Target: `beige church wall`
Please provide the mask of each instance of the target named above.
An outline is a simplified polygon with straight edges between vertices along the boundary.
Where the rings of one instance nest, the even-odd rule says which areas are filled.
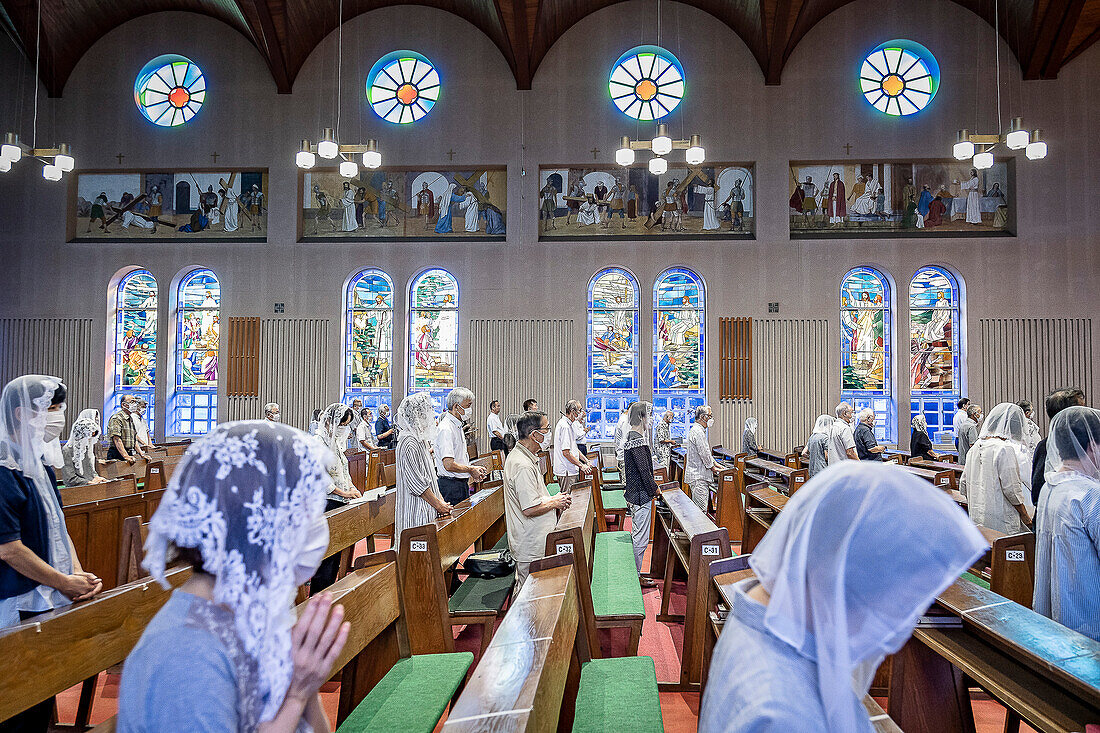
[[[269,241],[265,244],[66,244],[65,186],[42,181],[37,168],[24,162],[0,179],[5,211],[0,240],[6,266],[0,269],[0,318],[92,318],[89,395],[103,390],[108,282],[123,266],[149,267],[161,283],[160,362],[168,359],[169,283],[188,265],[210,266],[222,279],[223,315],[273,318],[273,303],[285,303],[284,318],[328,321],[316,375],[296,394],[340,396],[343,287],[351,273],[368,266],[384,269],[396,284],[397,323],[403,323],[409,279],[428,266],[447,267],[462,288],[459,378],[517,394],[519,375],[499,383],[471,364],[471,323],[498,319],[571,320],[572,395],[585,392],[586,288],[593,273],[611,264],[628,267],[640,283],[639,380],[645,397],[652,374],[652,283],[667,266],[691,266],[707,283],[708,393],[717,398],[717,322],[720,315],[768,318],[767,303],[781,303],[780,320],[828,319],[828,354],[793,353],[777,384],[800,384],[798,370],[810,361],[827,360],[822,411],[839,399],[838,287],[846,270],[865,263],[888,272],[895,286],[894,370],[903,444],[908,436],[907,281],[922,264],[944,264],[963,278],[966,293],[967,393],[988,398],[1040,398],[1038,384],[1002,382],[997,396],[981,384],[983,349],[978,323],[989,318],[1087,318],[1099,311],[1100,223],[1088,193],[1094,188],[1100,103],[1090,91],[1100,79],[1100,51],[1093,48],[1067,66],[1056,81],[1024,82],[1007,46],[1001,45],[1004,111],[1043,129],[1051,151],[1045,162],[1016,162],[1017,237],[793,240],[787,235],[788,160],[841,159],[850,143],[852,159],[948,157],[956,128],[995,129],[991,27],[948,0],[920,4],[858,1],[828,16],[794,48],[780,86],[768,87],[748,48],[732,30],[701,10],[677,3],[664,3],[661,42],[681,59],[688,77],[688,96],[669,121],[673,134],[701,133],[709,160],[755,160],[758,219],[754,241],[538,242],[536,207],[539,164],[578,164],[611,159],[619,134],[649,137],[652,128],[627,120],[607,98],[606,73],[624,49],[656,41],[652,3],[624,1],[579,21],[549,50],[528,91],[519,91],[500,51],[475,27],[442,11],[412,6],[384,8],[345,22],[341,139],[377,138],[387,164],[445,165],[453,148],[455,165],[508,165],[508,243],[296,243],[298,173],[291,160],[301,137],[316,138],[334,119],[336,33],[330,34],[308,58],[289,95],[278,95],[264,61],[243,36],[211,19],[181,12],[139,17],[104,36],[78,63],[60,99],[42,100],[39,138],[69,141],[81,168],[180,168],[219,165],[269,168]],[[875,44],[897,37],[916,39],[936,55],[944,76],[933,104],[913,118],[887,119],[870,108],[855,89],[858,62]],[[378,56],[401,47],[419,50],[440,68],[444,94],[428,116],[415,125],[393,126],[380,121],[364,104],[363,79]],[[147,123],[132,105],[133,77],[147,59],[164,52],[184,53],[202,66],[211,91],[200,115],[181,129],[164,131]],[[0,43],[0,123],[30,133],[27,68],[6,40]],[[759,394],[756,405],[731,406],[714,441],[735,444],[743,412],[769,416],[761,425],[766,439],[787,440],[798,428],[781,420],[783,409]],[[553,354],[495,355],[510,376]],[[395,333],[394,392],[403,395],[404,334]],[[243,415],[222,399],[223,417]],[[483,394],[479,418],[493,395]],[[161,405],[168,371],[162,370]]]

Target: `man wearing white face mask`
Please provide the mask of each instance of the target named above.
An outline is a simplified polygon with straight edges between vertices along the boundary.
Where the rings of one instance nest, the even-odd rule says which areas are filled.
[[[711,490],[716,484],[716,475],[720,470],[712,454],[706,430],[714,424],[714,420],[711,408],[706,404],[697,408],[695,414],[695,421],[688,433],[685,443],[686,463],[684,480],[690,489],[692,500],[706,513],[709,503]]]
[[[562,493],[568,493],[572,485],[578,478],[591,473],[591,467],[586,458],[580,453],[576,443],[574,427],[574,422],[581,412],[581,404],[576,400],[569,400],[566,405],[563,415],[559,420],[554,431],[554,441],[552,457],[552,465],[556,480]]]
[[[278,403],[271,402],[266,404],[264,407],[264,419],[272,422],[281,422],[281,409]]]
[[[110,445],[106,456],[108,460],[123,460],[133,466],[137,458],[146,458],[146,455],[138,443],[136,427],[132,415],[137,412],[137,397],[133,395],[123,395],[120,401],[120,408],[110,419],[108,423],[107,435]]]
[[[463,387],[456,387],[447,394],[446,403],[446,411],[440,420],[435,441],[435,459],[440,492],[447,503],[454,505],[466,499],[469,494],[469,481],[479,482],[487,476],[487,471],[483,467],[470,465],[463,428],[463,420],[470,414],[475,397],[473,392]]]
[[[530,562],[545,556],[546,536],[555,528],[559,511],[569,507],[571,500],[570,495],[564,492],[552,497],[547,490],[539,470],[537,454],[541,447],[549,444],[550,430],[549,421],[544,412],[530,411],[523,414],[517,422],[518,441],[515,449],[510,452],[504,466],[505,515],[509,548],[516,561],[516,581],[514,595],[518,593],[529,572]]]

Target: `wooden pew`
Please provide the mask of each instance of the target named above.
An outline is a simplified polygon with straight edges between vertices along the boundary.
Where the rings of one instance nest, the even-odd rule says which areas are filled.
[[[395,449],[379,449],[376,462],[377,472],[374,477],[374,488],[385,486],[394,486],[396,474],[396,453]]]
[[[771,449],[758,446],[757,453],[757,457],[761,458],[768,461],[780,464],[792,469],[798,469],[800,466],[800,460],[798,454],[794,452],[785,452],[781,450]]]
[[[780,493],[768,483],[759,483],[748,486],[744,494],[743,521],[743,530],[740,548],[743,554],[751,553],[767,531],[776,516],[784,507],[788,497]]]
[[[669,477],[669,481],[674,482],[682,486],[685,480],[686,468],[686,453],[682,445],[671,446],[669,467],[670,471]]]
[[[942,472],[948,472],[950,480],[950,489],[958,489],[958,480],[961,476],[964,466],[956,463],[941,461],[930,461],[919,458],[911,458],[907,464],[908,466],[932,471],[938,474]]]
[[[139,484],[144,484],[150,468],[160,468],[161,477],[166,485],[183,455],[166,455],[152,455],[147,459],[137,459],[132,466],[127,461],[113,460],[97,464],[97,474],[108,479],[113,479],[125,476],[132,475]]]
[[[907,464],[902,466],[905,470],[930,482],[934,485],[946,491],[954,490],[955,486],[955,473],[952,469],[938,471]]]
[[[605,484],[603,470],[598,467],[591,475],[594,489],[593,496],[596,510],[597,532],[606,532],[611,527],[615,527],[616,531],[624,527],[628,509],[625,499],[625,490],[621,484],[615,484],[609,489]],[[599,462],[599,454],[589,453],[588,457],[591,461],[594,455]],[[610,525],[608,521],[609,515],[611,519]]]
[[[713,561],[709,567],[710,582],[708,603],[709,615],[707,646],[705,653],[703,688],[705,691],[713,649],[724,626],[726,615],[731,607],[736,584],[753,576],[753,571],[746,566],[747,555]],[[902,733],[902,729],[893,721],[870,695],[865,695],[862,701],[874,730],[878,733]]]
[[[911,458],[911,454],[907,451],[896,448],[887,447],[883,452],[883,457],[886,462],[893,462],[899,465],[907,465]]]
[[[808,479],[808,469],[794,469],[784,465],[758,458],[750,458],[745,459],[746,470],[755,469],[766,478],[772,474],[786,485],[788,495],[793,495]],[[746,484],[750,482],[746,478]]]
[[[140,637],[146,625],[172,593],[150,580],[120,586],[89,600],[36,616],[25,623],[0,632],[0,658],[4,659],[5,674],[0,675],[0,720],[4,720],[72,687],[123,661]],[[168,570],[167,578],[172,589],[180,585],[192,574],[189,565]]]
[[[451,515],[422,526],[405,529],[400,535],[398,561],[404,605],[408,614],[407,623],[410,646],[413,654],[447,652],[454,650],[452,625],[478,624],[483,626],[482,647],[489,642],[499,609],[478,609],[474,612],[452,612],[449,601],[453,567],[470,546],[492,548],[505,536],[504,488],[498,483],[493,487],[485,488],[455,506]],[[466,583],[476,584],[481,579],[469,578]],[[511,586],[502,581],[509,593]]]
[[[705,641],[707,610],[706,604],[709,579],[705,569],[710,561],[730,556],[730,543],[726,529],[715,525],[683,491],[667,483],[662,489],[657,515],[662,529],[655,534],[650,567],[657,568],[664,567],[664,580],[662,588],[662,606],[658,621],[685,623],[680,682],[663,685],[666,690],[697,690],[701,680],[702,666],[702,654]],[[673,581],[679,570],[686,572],[687,590],[687,606],[685,616],[675,615],[668,612],[673,589]]]
[[[593,589],[593,583],[606,583],[609,574],[625,572],[637,576],[629,533],[599,533],[601,537],[596,538],[594,491],[590,482],[583,482],[573,489],[571,506],[561,514],[554,529],[547,537],[545,553],[547,557],[559,554],[571,554],[575,562],[581,611],[585,616],[590,637],[588,646],[593,657],[601,657],[596,630],[602,628],[626,628],[629,634],[627,656],[636,656],[645,615],[640,584],[630,590],[630,598],[612,598],[605,587]],[[599,548],[595,544],[618,540],[621,544],[613,548],[619,550],[624,539],[630,550],[629,565],[623,565],[621,553],[611,559],[605,545],[599,564],[595,563]]]
[[[716,485],[711,497],[711,502],[714,508],[713,517],[717,525],[726,529],[729,537],[740,538],[743,532],[743,508],[742,493],[739,489],[736,464],[716,460],[721,470],[716,475]]]
[[[105,591],[122,583],[119,573],[124,520],[131,516],[151,517],[163,496],[164,488],[148,491],[143,491],[96,501],[85,502],[64,507],[66,525],[74,547],[84,569],[93,573],[103,580]]]
[[[136,482],[133,475],[129,475],[103,482],[74,486],[64,486],[59,488],[62,506],[67,506],[90,502],[100,501],[120,496],[131,495],[137,492]]]
[[[361,492],[367,491],[366,485],[368,453],[362,450],[346,451],[345,453],[348,463],[349,473],[353,486]]]
[[[979,526],[979,530],[990,544],[990,550],[971,567],[970,572],[988,584],[990,591],[1031,609],[1034,587],[1035,536],[1031,531],[1025,531],[1010,535]]]
[[[392,534],[395,521],[396,489],[387,489],[367,500],[357,500],[325,513],[329,531],[329,543],[324,558],[337,554],[341,556],[337,579],[350,572],[352,566],[354,547],[360,540],[367,539],[368,545],[373,544],[369,541],[377,534]]]

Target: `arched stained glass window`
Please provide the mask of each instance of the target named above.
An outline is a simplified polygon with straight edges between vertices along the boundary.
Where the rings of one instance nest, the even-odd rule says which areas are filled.
[[[951,443],[955,437],[952,430],[952,418],[961,393],[961,296],[958,282],[952,274],[940,267],[926,266],[917,271],[910,283],[909,292],[911,391],[911,415],[923,414],[926,419],[929,436],[933,443]]]
[[[177,293],[176,328],[175,388],[169,422],[170,434],[178,436],[206,435],[217,423],[217,399],[220,320],[220,286],[217,276],[210,269],[198,269],[187,274],[180,282]]]
[[[705,404],[705,288],[700,278],[692,270],[675,268],[666,271],[657,278],[654,288],[654,409],[658,416],[666,410],[673,410],[675,417],[671,429],[674,439],[685,435],[694,417],[695,408]]]
[[[446,392],[456,386],[456,378],[459,325],[458,321],[459,287],[456,279],[446,270],[436,268],[424,271],[413,280],[410,289],[410,319],[408,383],[408,392],[427,391],[442,405]]]
[[[841,336],[842,398],[851,403],[857,412],[864,408],[870,408],[876,413],[875,434],[880,441],[894,443],[897,439],[897,422],[891,362],[891,323],[892,309],[889,283],[883,274],[873,268],[859,267],[848,272],[842,283],[840,312]]]
[[[389,277],[381,270],[369,269],[359,272],[349,283],[346,294],[345,332],[344,394],[346,403],[357,397],[361,398],[365,407],[370,407],[376,416],[378,404],[390,404],[392,399],[391,371],[393,358],[393,285]]]
[[[588,372],[587,419],[595,439],[611,439],[623,407],[638,399],[637,339],[638,333],[638,292],[637,281],[631,273],[622,268],[608,268],[598,273],[590,282],[588,297]]]
[[[118,408],[122,397],[128,394],[137,395],[145,399],[148,405],[144,418],[151,432],[156,424],[155,415],[156,355],[158,331],[158,286],[155,277],[147,270],[140,269],[129,273],[120,281],[115,295],[114,388],[105,420]]]

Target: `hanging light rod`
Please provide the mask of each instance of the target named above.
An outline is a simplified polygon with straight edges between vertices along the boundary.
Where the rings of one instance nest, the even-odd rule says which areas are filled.
[[[317,145],[304,138],[295,157],[296,166],[303,169],[309,169],[315,166],[317,156],[331,160],[341,157],[345,158],[340,165],[341,174],[350,178],[358,173],[358,164],[348,158],[353,155],[361,154],[363,166],[369,169],[375,169],[381,166],[382,158],[375,139],[368,139],[366,144],[341,144],[336,141],[332,128],[325,128],[322,132],[322,139]]]
[[[686,150],[686,162],[691,165],[697,165],[705,161],[705,151],[701,144],[700,135],[692,134],[688,140],[673,140],[668,134],[667,124],[662,123],[657,126],[656,136],[649,140],[633,140],[628,136],[622,136],[620,140],[620,147],[616,150],[615,159],[618,164],[624,166],[632,165],[635,160],[634,150],[650,150],[658,156],[665,156],[673,150]]]
[[[7,132],[4,136],[3,142],[0,146],[0,172],[7,172],[11,170],[12,165],[24,157],[37,159],[44,164],[43,177],[49,180],[59,180],[62,173],[72,171],[75,167],[75,161],[71,154],[71,149],[68,143],[61,143],[53,148],[32,148],[22,143],[16,133]]]
[[[959,130],[952,151],[954,157],[959,161],[971,158],[975,168],[986,169],[993,166],[993,150],[1002,143],[1008,148],[1014,150],[1023,149],[1027,158],[1031,160],[1044,159],[1047,154],[1047,144],[1043,140],[1039,129],[1027,131],[1021,117],[1011,119],[1009,130],[1004,134],[975,134],[966,129]]]

